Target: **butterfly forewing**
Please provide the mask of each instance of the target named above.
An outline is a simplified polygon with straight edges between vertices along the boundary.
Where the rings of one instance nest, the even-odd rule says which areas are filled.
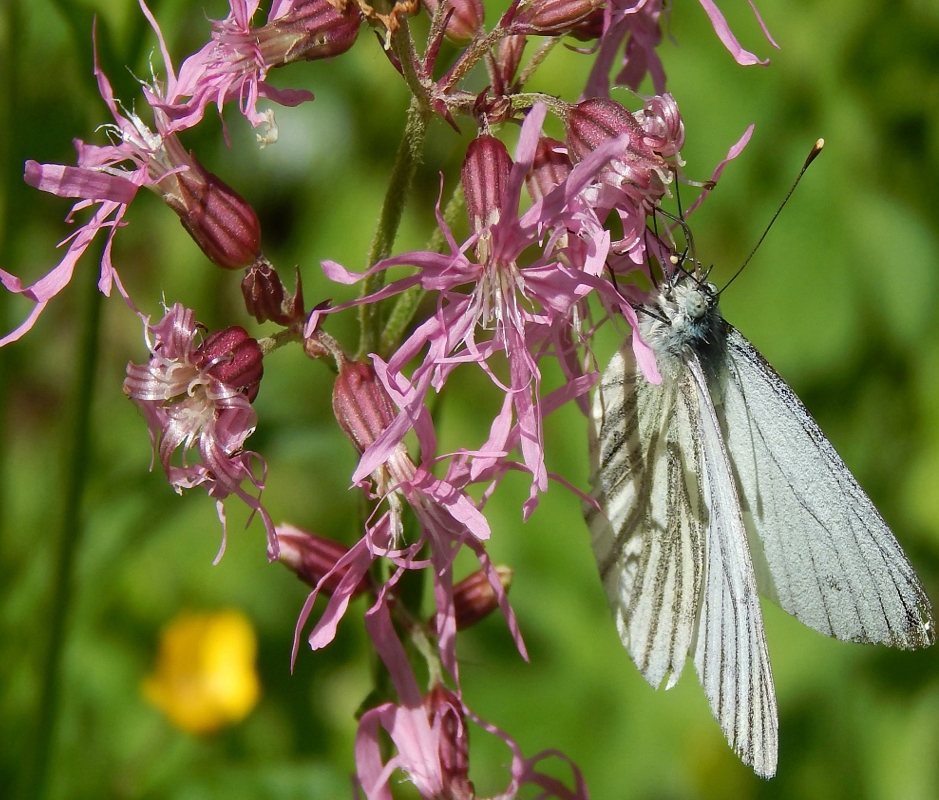
[[[719,390],[723,396],[723,434],[734,465],[751,532],[758,535],[773,584],[768,591],[784,609],[817,631],[842,639],[865,642],[881,642],[901,648],[923,647],[935,641],[935,630],[929,601],[905,554],[885,522],[798,398],[748,341],[735,329],[727,325],[727,369]]]
[[[670,687],[677,681],[692,643],[703,574],[706,513],[698,486],[702,455],[696,441],[688,441],[685,432],[697,428],[697,405],[690,379],[680,384],[653,386],[639,373],[631,349],[627,347],[615,356],[603,377],[594,402],[595,433],[592,448],[595,494],[599,508],[587,509],[598,566],[621,638],[644,677],[656,688],[668,674]]]

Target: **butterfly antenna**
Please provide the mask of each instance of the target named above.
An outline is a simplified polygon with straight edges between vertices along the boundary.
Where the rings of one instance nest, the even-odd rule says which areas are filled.
[[[606,267],[609,272],[612,285],[621,298],[627,303],[632,306],[637,313],[643,313],[663,323],[669,322],[665,317],[656,313],[645,306],[633,304],[623,293],[618,286],[616,275],[608,261],[607,260]]]
[[[726,290],[741,273],[747,265],[763,242],[766,236],[795,190],[801,179],[810,165],[824,148],[824,139],[819,138],[814,145],[795,180],[784,199],[769,222],[760,238],[752,250],[743,263],[732,277],[719,292],[719,294]]]
[[[656,243],[661,244],[657,224],[657,218],[653,207],[652,221],[653,225],[654,239]],[[649,266],[649,276],[653,286],[657,291],[659,288],[659,284],[652,267],[651,259],[647,259]],[[646,246],[647,254],[649,249],[649,245],[647,240]],[[646,227],[643,232],[647,235],[648,231]]]
[[[706,275],[700,281],[697,276],[698,270],[700,265],[697,258],[693,235],[690,228],[685,220],[685,214],[682,206],[680,194],[680,185],[677,179],[677,170],[676,172],[675,191],[678,214],[678,220],[683,230],[686,240],[686,248],[682,257],[683,263],[686,258],[690,247],[692,261],[694,268],[694,275],[686,269],[685,272],[693,277],[700,283],[706,280]]]
[[[681,254],[673,254],[669,259],[673,266],[681,270],[684,274],[697,280],[697,276],[683,266],[688,259],[689,250],[691,254],[691,259],[697,273],[698,262],[697,261],[693,235],[687,222],[680,216],[676,216],[659,207],[656,212],[671,220],[682,229],[686,242],[684,250]]]

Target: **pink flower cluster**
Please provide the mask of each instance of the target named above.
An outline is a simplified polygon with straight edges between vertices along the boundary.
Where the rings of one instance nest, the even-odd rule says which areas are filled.
[[[571,400],[583,408],[598,375],[589,347],[596,315],[621,317],[630,325],[636,358],[650,381],[660,380],[651,351],[639,336],[634,306],[642,297],[631,273],[648,275],[650,258],[661,258],[662,241],[646,225],[682,175],[685,128],[659,59],[661,0],[515,0],[488,32],[482,0],[424,0],[432,20],[424,51],[419,53],[407,21],[417,2],[399,2],[382,14],[363,0],[274,0],[264,24],[252,25],[259,0],[230,0],[230,15],[214,23],[208,44],[183,62],[177,77],[156,20],[140,0],[159,41],[167,76],[142,87],[152,124],[119,103],[97,62],[93,71],[114,121],[105,127],[111,143],[93,146],[77,140],[78,166],[26,163],[25,180],[41,190],[76,200],[68,219],[89,208],[93,215],[70,237],[61,263],[30,286],[0,269],[0,282],[35,303],[27,319],[0,343],[14,342],[28,331],[51,299],[68,285],[75,264],[100,230],[107,234],[98,287],[107,295],[113,285],[136,312],[113,264],[113,238],[140,186],[160,194],[210,261],[227,270],[245,270],[242,286],[247,314],[282,327],[277,334],[257,340],[238,324],[211,334],[195,321],[195,313],[177,302],[156,324],[143,314],[148,360],[129,364],[123,391],[142,409],[158,461],[175,491],[201,486],[215,500],[224,531],[224,500],[234,494],[262,518],[270,553],[313,587],[297,624],[293,658],[318,596],[329,598],[307,637],[313,651],[330,644],[354,597],[368,596],[365,625],[397,697],[363,713],[355,748],[359,784],[369,800],[390,799],[393,773],[402,772],[425,798],[473,799],[467,732],[468,719],[505,741],[511,752],[510,778],[501,798],[513,798],[524,783],[540,787],[546,797],[586,798],[586,784],[573,763],[573,789],[535,769],[554,750],[526,759],[512,737],[472,715],[460,687],[457,632],[499,608],[523,658],[528,656],[507,592],[512,571],[492,563],[485,547],[493,533],[484,513],[487,500],[510,469],[530,476],[530,491],[521,513],[526,519],[548,487],[544,416]],[[415,106],[452,124],[468,119],[478,132],[465,152],[459,184],[469,223],[469,238],[458,242],[438,203],[435,220],[444,248],[386,255],[359,274],[331,260],[321,264],[329,281],[366,286],[358,299],[306,309],[300,285],[291,294],[262,252],[259,218],[245,200],[183,148],[177,135],[201,121],[208,106],[234,104],[268,145],[278,138],[273,112],[257,107],[262,99],[290,106],[314,99],[306,90],[276,89],[266,80],[270,68],[342,55],[355,44],[363,21],[384,29],[384,51],[415,96]],[[333,408],[337,423],[361,456],[350,482],[363,492],[372,513],[351,547],[272,520],[261,501],[267,467],[245,444],[259,422],[255,407],[268,351],[299,343],[308,357],[335,365]],[[457,369],[480,369],[500,393],[486,440],[440,455],[428,403]],[[404,320],[400,344],[357,361],[325,330],[333,315],[417,292],[425,294],[424,317]],[[566,36],[589,42],[596,57],[581,99],[570,102],[524,91],[542,55],[521,66],[528,39],[551,40]],[[409,608],[399,589],[406,571],[427,569],[433,577],[433,611]],[[656,91],[629,109],[609,96],[611,70],[621,50],[623,63],[613,83],[637,89],[648,74]],[[758,62],[738,44],[713,1],[701,0],[721,40],[741,64]],[[454,579],[454,561],[464,546],[475,554],[479,569],[459,582]],[[545,359],[556,359],[565,382],[549,391],[542,385]],[[485,65],[491,84],[481,93],[463,81],[477,64]],[[502,124],[520,124],[514,157],[495,132]],[[439,69],[444,37],[462,48],[446,70]],[[564,126],[563,142],[544,135],[549,112]],[[422,689],[410,664],[426,661],[429,684]],[[380,730],[387,731],[397,753],[383,761]],[[385,273],[403,266],[411,271],[384,284]],[[405,444],[409,433],[417,440],[419,458]],[[749,130],[727,157],[744,147]]]

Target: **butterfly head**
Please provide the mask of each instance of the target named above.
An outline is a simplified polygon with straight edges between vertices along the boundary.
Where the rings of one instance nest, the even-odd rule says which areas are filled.
[[[664,284],[654,303],[647,306],[641,322],[641,333],[655,353],[661,369],[663,360],[673,357],[684,359],[693,354],[706,360],[711,353],[720,349],[723,341],[723,321],[718,310],[719,292],[713,284],[700,280],[690,273],[677,270]]]

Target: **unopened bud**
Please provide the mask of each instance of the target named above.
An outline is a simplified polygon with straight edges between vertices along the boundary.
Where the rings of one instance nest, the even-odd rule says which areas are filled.
[[[305,583],[312,587],[316,587],[320,580],[329,573],[349,550],[345,545],[330,539],[307,532],[288,524],[277,525],[277,537],[280,545],[279,560],[295,573]],[[345,567],[332,573],[326,580],[321,588],[324,593],[332,595],[349,568]],[[368,591],[370,587],[369,579],[365,575],[353,591],[352,596],[357,596]]]
[[[248,269],[242,282],[242,292],[248,312],[254,316],[259,323],[271,320],[286,327],[304,316],[302,292],[299,271],[297,271],[297,290],[292,296],[288,293],[275,269],[262,257]]]
[[[227,386],[240,390],[253,402],[257,396],[261,379],[263,375],[263,355],[257,341],[238,325],[216,332],[207,337],[198,350],[199,366],[206,367],[206,372]]]
[[[397,410],[389,395],[378,379],[372,367],[364,363],[345,361],[335,382],[333,392],[333,410],[340,427],[359,452],[363,453],[395,419]]]
[[[513,32],[532,35],[559,36],[569,33],[603,5],[603,0],[531,0],[522,4],[514,19],[512,26]]]
[[[427,714],[431,729],[439,732],[439,741],[438,750],[441,769],[441,781],[445,794],[440,796],[453,800],[472,800],[476,797],[474,785],[468,780],[469,762],[467,726],[462,704],[458,696],[438,683],[423,698],[424,709]]]
[[[453,587],[454,613],[458,630],[463,630],[476,624],[498,608],[498,596],[493,588],[485,571],[481,569],[472,573]],[[498,566],[495,570],[503,589],[509,591],[514,573],[510,567]]]
[[[546,137],[541,137],[537,146],[532,166],[526,180],[529,193],[532,199],[536,201],[543,198],[554,189],[565,181],[573,168],[565,146],[562,142]]]
[[[644,132],[634,116],[620,104],[613,100],[602,98],[590,98],[571,107],[566,117],[567,139],[569,151],[575,161],[582,160],[601,144],[623,134],[629,134],[630,138],[629,148],[643,146]]]
[[[462,168],[462,184],[466,202],[466,206],[472,232],[476,233],[498,221],[512,165],[511,158],[505,145],[499,139],[487,134],[483,134],[474,139],[468,147]]]
[[[280,66],[300,60],[309,61],[333,57],[346,52],[356,41],[363,17],[355,3],[347,3],[341,11],[328,0],[309,0],[293,3],[288,13],[253,31],[266,63],[272,66]]]
[[[496,64],[498,72],[503,84],[503,91],[510,92],[523,55],[527,37],[520,35],[516,36],[507,36],[500,41],[497,50]]]
[[[590,13],[574,27],[570,30],[570,35],[576,39],[584,42],[597,40],[603,36],[605,15],[605,10],[602,6],[595,9]]]
[[[444,0],[446,6],[439,13],[450,16],[445,31],[445,35],[447,39],[457,44],[465,44],[470,41],[481,31],[484,20],[485,12],[482,0]],[[423,4],[431,16],[438,13],[439,0],[423,0]]]
[[[261,230],[257,216],[250,204],[230,187],[203,167],[191,152],[187,159],[189,168],[166,175],[158,182],[164,200],[178,215],[184,228],[212,262],[225,269],[239,269],[253,264],[260,255]]]

